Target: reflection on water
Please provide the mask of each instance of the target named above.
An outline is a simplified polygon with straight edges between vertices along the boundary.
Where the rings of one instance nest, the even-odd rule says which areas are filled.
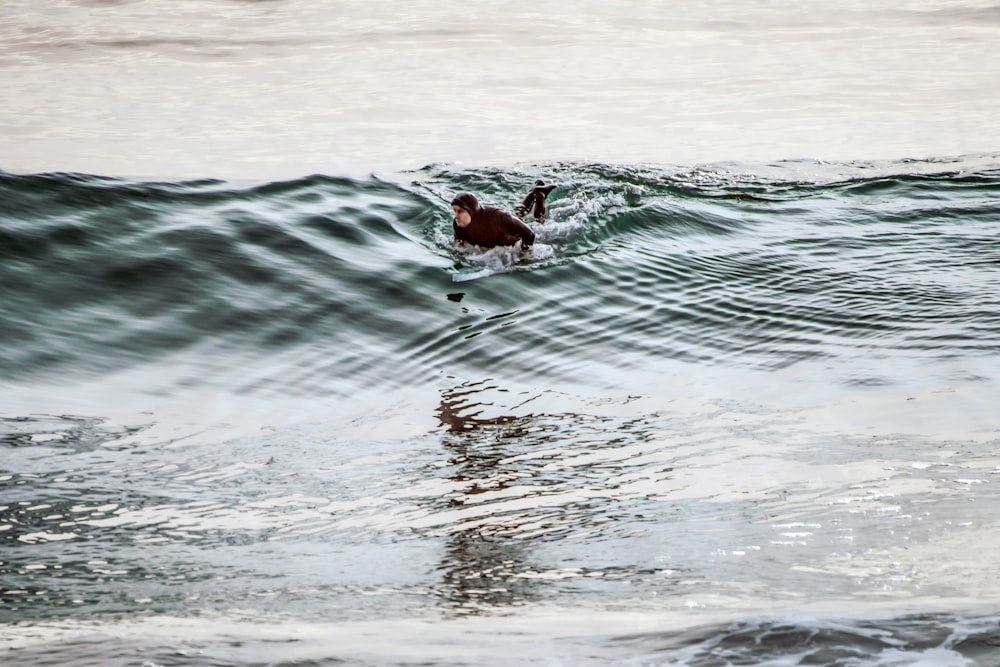
[[[496,390],[497,386],[489,383],[489,379],[475,383],[467,383],[443,392],[437,413],[440,424],[446,427],[448,433],[463,433],[470,430],[498,426],[506,426],[519,421],[517,417],[506,415],[483,417],[487,406],[474,400],[485,390]],[[523,429],[505,435],[499,434],[494,437],[498,439],[523,435]],[[522,418],[521,423],[528,421]]]
[[[831,600],[909,600],[993,589],[986,564],[992,562],[998,468],[990,450],[972,441],[948,441],[891,434],[824,435],[816,412],[775,409],[752,402],[708,401],[669,405],[635,396],[612,400],[508,389],[498,382],[482,380],[450,386],[423,404],[424,429],[393,440],[371,425],[389,419],[417,422],[413,415],[386,413],[331,431],[327,424],[289,426],[231,440],[171,439],[162,429],[113,426],[98,419],[71,417],[6,420],[0,424],[4,455],[0,470],[0,580],[4,619],[44,619],[62,616],[253,609],[343,618],[436,607],[451,615],[483,615],[541,603],[621,605],[626,608],[695,605],[722,599],[784,604],[811,590]],[[912,409],[933,416],[933,403],[926,402]],[[952,395],[941,395],[939,407],[957,405]]]
[[[437,413],[440,424],[445,427],[441,445],[449,452],[447,475],[456,484],[444,500],[449,506],[458,507],[479,501],[476,497],[485,494],[495,497],[503,496],[522,477],[502,463],[519,451],[522,439],[531,428],[533,415],[509,415],[483,416],[488,406],[476,402],[482,391],[497,388],[487,382],[467,383],[443,392]],[[506,526],[502,516],[492,520],[487,516],[485,521],[475,522],[448,534],[441,569],[443,573],[442,597],[458,614],[481,614],[485,609],[517,605],[537,598],[538,580],[529,575],[538,569],[529,564],[530,542],[508,533],[517,526]]]
[[[443,578],[440,594],[448,605],[458,614],[475,614],[493,612],[500,608],[525,603],[539,598],[538,581],[528,576],[534,570],[526,562],[529,556],[529,549],[519,540],[501,536],[488,537],[473,528],[450,535],[445,548],[445,558],[442,564]]]
[[[671,587],[682,567],[668,564],[666,553],[654,556],[655,563],[633,561],[620,550],[633,538],[643,539],[660,511],[655,508],[672,483],[674,453],[658,450],[651,421],[647,418],[602,416],[597,405],[586,406],[550,391],[533,394],[512,392],[489,380],[465,383],[442,392],[437,412],[442,445],[449,454],[444,472],[453,484],[439,505],[438,520],[447,517],[451,523],[442,527],[447,539],[443,564],[445,599],[464,613],[477,613],[572,592],[586,596],[619,595],[636,577],[646,578],[656,587]],[[571,546],[564,553],[558,546],[568,539]]]
[[[748,401],[722,400],[667,404],[638,396],[593,398],[507,388],[499,381],[478,379],[437,391],[419,405],[423,421],[400,407],[332,429],[328,423],[291,425],[229,440],[150,437],[163,430],[119,427],[95,418],[46,416],[1,421],[0,620],[25,623],[19,642],[40,625],[81,617],[98,624],[150,617],[294,618],[332,621],[427,617],[491,624],[550,608],[572,608],[587,616],[600,610],[696,617],[735,609],[799,607],[808,593],[831,605],[920,604],[993,593],[997,461],[978,443],[871,433],[825,435],[815,412],[786,410]],[[649,634],[611,644],[636,652],[672,650],[692,637],[707,665],[720,656],[749,659],[740,640],[786,632],[784,625],[706,626],[683,636]],[[787,645],[764,642],[771,654],[821,655],[801,641],[815,626],[791,623]],[[424,424],[393,441],[371,425],[388,420]],[[848,655],[860,637],[832,634],[830,656]],[[937,644],[968,652],[969,645],[937,640]],[[734,642],[712,641],[730,633]]]

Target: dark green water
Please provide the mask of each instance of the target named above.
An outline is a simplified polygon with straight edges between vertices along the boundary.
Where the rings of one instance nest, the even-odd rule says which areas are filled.
[[[771,369],[819,359],[849,380],[858,354],[907,359],[996,356],[999,318],[992,273],[996,268],[997,172],[909,175],[900,163],[900,174],[818,183],[774,181],[722,170],[678,174],[620,167],[554,165],[539,172],[559,182],[549,222],[538,229],[539,245],[526,260],[501,251],[463,256],[451,248],[447,200],[462,189],[511,208],[531,181],[531,175],[488,171],[467,173],[427,170],[408,183],[314,177],[241,189],[220,182],[136,183],[73,175],[3,176],[2,341],[6,350],[0,371],[13,381],[88,376],[158,361],[181,351],[208,347],[213,358],[269,357],[289,359],[262,379],[281,391],[349,393],[361,386],[428,382],[443,370],[473,377],[501,366],[525,380],[555,379],[602,384],[633,369],[667,361]],[[243,388],[243,366],[235,378],[212,368],[186,381]],[[463,266],[481,270],[479,280],[454,283],[451,276]],[[305,378],[297,362],[309,359]]]
[[[516,664],[673,664],[988,665],[997,643],[993,577],[997,538],[996,382],[1000,368],[1000,170],[942,161],[859,165],[735,165],[691,170],[573,163],[539,165],[530,172],[431,167],[391,179],[316,176],[254,186],[215,181],[139,182],[76,174],[0,175],[0,610],[11,664]],[[458,251],[450,242],[449,198],[462,189],[511,208],[538,176],[559,184],[532,253]]]

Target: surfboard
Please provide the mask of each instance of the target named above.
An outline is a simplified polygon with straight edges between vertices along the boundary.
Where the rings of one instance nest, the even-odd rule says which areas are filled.
[[[493,272],[490,269],[481,267],[464,267],[453,272],[451,275],[453,282],[465,282],[489,275]]]

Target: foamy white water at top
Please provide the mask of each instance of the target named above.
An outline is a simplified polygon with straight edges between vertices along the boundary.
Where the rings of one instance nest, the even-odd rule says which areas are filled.
[[[0,84],[6,93],[0,109],[0,144],[5,168],[16,171],[70,170],[126,176],[268,178],[316,173],[355,174],[415,168],[434,162],[463,162],[469,166],[495,166],[527,161],[580,160],[681,164],[792,159],[853,160],[945,157],[1000,150],[1000,11],[993,3],[964,0],[713,2],[434,2],[236,1],[36,2],[9,0],[0,10]]]

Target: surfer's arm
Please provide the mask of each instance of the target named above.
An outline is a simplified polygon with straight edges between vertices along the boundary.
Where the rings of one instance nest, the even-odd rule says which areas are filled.
[[[535,232],[521,221],[511,215],[511,220],[514,226],[514,234],[521,239],[522,248],[528,248],[533,245],[535,238]]]

